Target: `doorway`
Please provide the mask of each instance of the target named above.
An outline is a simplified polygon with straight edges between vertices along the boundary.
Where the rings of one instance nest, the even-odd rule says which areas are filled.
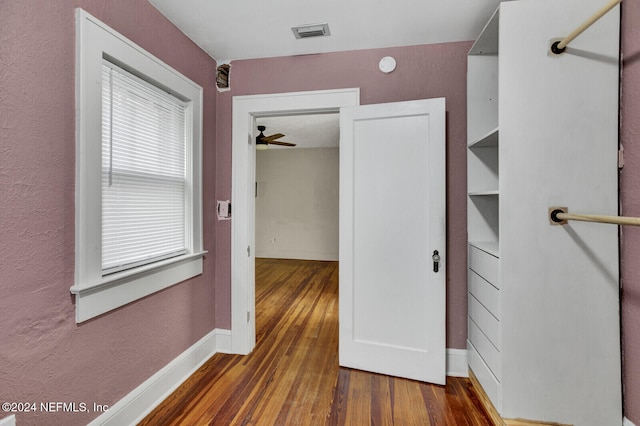
[[[339,249],[339,113],[329,113],[260,117],[256,119],[257,128],[265,128],[264,135],[282,135],[278,140],[295,146],[283,146],[269,143],[266,148],[256,150],[256,180],[255,203],[256,215],[255,238],[255,252],[257,258],[327,261],[338,261]]]
[[[335,99],[318,108],[283,109],[281,100],[286,99],[299,108],[301,100],[294,94],[286,98],[278,94],[276,103],[260,106],[239,104],[247,98],[234,98],[233,122],[232,193],[235,214],[232,227],[232,349],[238,353],[249,353],[256,343],[255,300],[255,230],[256,134],[249,129],[258,129],[256,121],[266,116],[340,111],[339,261],[346,263],[340,269],[340,365],[397,376],[443,384],[445,380],[445,304],[446,268],[438,267],[446,250],[445,171],[445,98],[439,98],[359,106],[353,96],[346,98],[357,105],[343,103],[337,108]],[[305,96],[326,96],[327,92],[307,92]],[[433,269],[424,260],[433,258]],[[271,140],[284,136],[278,132]]]
[[[251,352],[255,345],[255,200],[254,194],[255,170],[255,148],[253,143],[255,136],[253,131],[256,127],[255,120],[260,117],[309,113],[337,112],[339,108],[359,105],[360,94],[358,88],[336,90],[233,97],[232,148],[232,194],[233,210],[231,252],[231,296],[232,308],[231,353],[246,354]]]

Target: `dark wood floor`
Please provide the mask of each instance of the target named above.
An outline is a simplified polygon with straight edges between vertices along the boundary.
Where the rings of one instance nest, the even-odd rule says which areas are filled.
[[[256,316],[257,342],[255,350],[248,356],[217,354],[148,416],[139,425],[404,425],[491,425],[467,379],[449,377],[445,387],[338,367],[338,263],[334,262],[258,259],[256,263]]]

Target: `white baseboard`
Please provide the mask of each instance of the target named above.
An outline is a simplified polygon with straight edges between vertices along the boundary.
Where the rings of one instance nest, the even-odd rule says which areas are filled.
[[[0,426],[16,426],[16,420],[15,415],[11,415],[5,418],[1,419],[0,420]]]
[[[623,426],[635,426],[635,424],[625,417],[624,416],[623,422]]]
[[[446,375],[454,377],[468,377],[468,368],[467,349],[446,349]]]
[[[215,342],[216,352],[228,354],[232,353],[231,350],[231,330],[219,329],[215,329],[216,334],[215,335]]]
[[[256,258],[283,259],[305,260],[328,261],[339,261],[339,254],[334,252],[303,252],[280,250],[268,250],[256,248]]]
[[[108,425],[117,426],[127,424],[136,424],[146,416],[210,358],[217,352],[227,352],[230,347],[231,335],[229,330],[214,329],[127,395],[90,423],[89,426]],[[1,422],[0,426],[5,426]]]

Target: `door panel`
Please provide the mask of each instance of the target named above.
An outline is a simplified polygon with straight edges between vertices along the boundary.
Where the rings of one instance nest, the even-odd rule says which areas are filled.
[[[377,105],[371,105],[341,109],[341,148],[340,251],[340,364],[344,366],[442,384],[445,380],[445,178],[444,174],[445,156],[445,107],[444,98]],[[441,258],[438,272],[434,272],[432,255],[437,249]]]

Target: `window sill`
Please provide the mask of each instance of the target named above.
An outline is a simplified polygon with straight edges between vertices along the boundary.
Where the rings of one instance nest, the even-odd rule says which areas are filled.
[[[138,268],[109,275],[96,284],[84,286],[74,286],[70,288],[71,293],[76,295],[75,299],[76,309],[76,322],[80,323],[103,314],[119,307],[186,280],[202,273],[202,259],[207,252],[203,251],[195,253],[190,253]]]

